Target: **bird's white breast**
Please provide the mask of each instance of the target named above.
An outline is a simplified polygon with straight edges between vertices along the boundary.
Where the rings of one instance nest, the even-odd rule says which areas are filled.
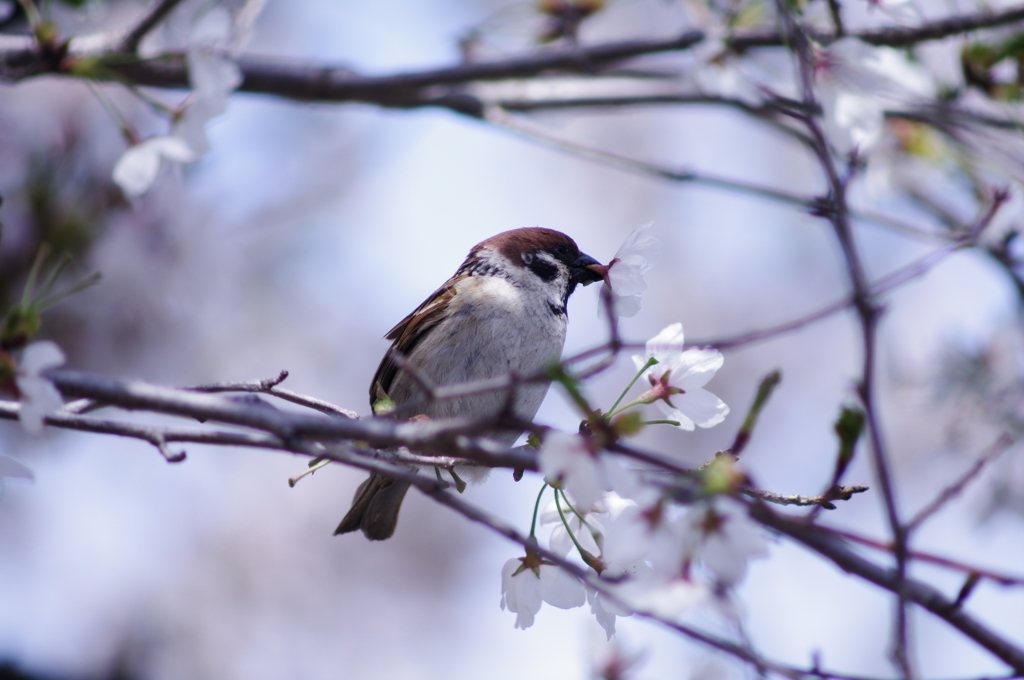
[[[448,385],[512,374],[526,377],[538,373],[560,358],[566,334],[566,315],[553,312],[548,295],[543,295],[498,276],[472,276],[460,281],[445,319],[427,333],[411,353],[408,360],[437,385]],[[495,414],[505,405],[505,392],[492,392],[429,404],[421,411],[434,418],[465,416],[475,417]],[[533,418],[548,389],[548,383],[535,383],[518,387],[515,404],[517,414],[526,419]],[[390,395],[399,405],[422,395],[420,389],[406,373],[400,371],[394,381]]]

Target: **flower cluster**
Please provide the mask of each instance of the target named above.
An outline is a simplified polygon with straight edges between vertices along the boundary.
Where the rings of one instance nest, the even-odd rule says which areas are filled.
[[[588,567],[589,577],[584,583],[528,549],[526,557],[509,559],[502,570],[502,607],[517,613],[516,628],[530,627],[543,602],[565,609],[589,604],[593,615],[610,638],[615,632],[616,618],[640,611],[674,622],[694,606],[737,584],[744,577],[749,559],[767,553],[767,542],[747,514],[746,506],[726,495],[709,495],[687,507],[681,507],[651,485],[639,483],[639,472],[621,468],[623,484],[603,493],[600,499],[589,507],[573,495],[580,476],[593,477],[593,468],[619,466],[607,451],[596,455],[565,438],[585,439],[582,435],[563,435],[542,448],[541,461],[553,455],[591,458],[564,475],[554,488],[555,499],[540,517],[541,525],[554,525],[548,543],[549,551],[565,559],[575,550]]]
[[[152,187],[164,162],[183,164],[200,160],[209,150],[206,128],[208,123],[226,112],[230,94],[242,83],[242,73],[230,54],[241,46],[261,3],[249,3],[258,7],[249,11],[241,10],[234,15],[221,6],[208,11],[200,11],[183,19],[188,25],[188,46],[186,54],[191,93],[173,114],[170,132],[133,143],[120,158],[113,170],[113,179],[129,197],[141,196]]]
[[[721,352],[713,349],[685,349],[681,323],[668,326],[646,343],[645,354],[632,357],[638,372],[608,413],[595,412],[581,434],[549,431],[537,456],[539,465],[556,498],[540,517],[541,525],[554,525],[547,545],[551,553],[565,560],[574,551],[590,571],[586,581],[575,578],[532,548],[524,556],[508,560],[502,571],[502,606],[517,614],[516,628],[529,628],[544,602],[563,609],[587,604],[609,638],[614,634],[616,618],[641,611],[674,621],[694,605],[742,580],[749,558],[765,553],[766,543],[740,502],[715,492],[730,491],[739,475],[729,468],[722,478],[721,465],[732,465],[728,459],[716,460],[715,483],[704,484],[690,508],[681,507],[673,499],[671,490],[654,485],[606,449],[625,410],[655,403],[668,420],[642,422],[637,417],[634,424],[669,423],[683,430],[711,427],[723,421],[729,411],[727,404],[704,388],[724,362]],[[630,316],[640,310],[640,294],[646,287],[644,277],[657,255],[658,242],[645,234],[649,223],[632,233],[604,272],[615,314]],[[651,387],[632,402],[619,406],[633,385],[643,378]],[[536,510],[531,538],[535,541]]]

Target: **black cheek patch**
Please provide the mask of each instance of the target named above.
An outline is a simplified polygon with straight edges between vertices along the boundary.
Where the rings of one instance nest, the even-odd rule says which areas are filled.
[[[550,282],[555,279],[558,273],[558,269],[556,265],[550,263],[539,257],[533,257],[531,261],[527,265],[530,270],[540,278],[543,282]]]

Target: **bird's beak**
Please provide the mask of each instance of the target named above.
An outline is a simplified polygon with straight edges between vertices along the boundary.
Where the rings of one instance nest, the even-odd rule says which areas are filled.
[[[607,284],[608,280],[608,273],[610,269],[610,265],[594,264],[586,267],[598,275],[600,279],[605,281]]]
[[[573,272],[575,281],[580,284],[585,286],[592,283],[604,280],[607,272],[607,266],[601,264],[593,258],[582,253],[573,264]]]

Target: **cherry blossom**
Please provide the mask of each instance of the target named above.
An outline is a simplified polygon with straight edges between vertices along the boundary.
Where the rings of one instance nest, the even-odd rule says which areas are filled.
[[[501,608],[517,614],[515,628],[525,629],[533,625],[537,613],[544,601],[563,610],[582,606],[587,599],[582,583],[555,565],[545,562],[537,555],[528,550],[526,557],[512,558],[505,563],[502,570],[502,589]]]
[[[188,51],[187,60],[194,98],[185,111],[175,122],[173,129],[174,133],[185,140],[197,159],[208,153],[210,147],[205,128],[210,121],[226,113],[230,94],[242,83],[242,75],[238,66],[230,57],[206,48],[198,48]]]
[[[157,178],[162,162],[189,163],[198,158],[184,138],[170,135],[152,137],[132,146],[121,157],[113,169],[113,179],[126,195],[133,197],[141,196],[149,190]]]
[[[887,104],[908,102],[933,93],[934,85],[925,72],[908,61],[905,54],[895,49],[871,46],[855,38],[843,38],[826,47],[815,46],[815,72],[824,115],[825,132],[835,149],[843,155],[856,150],[861,156],[871,151],[881,139],[884,120],[884,110]]]
[[[585,526],[578,515],[563,505],[563,512],[559,513],[556,502],[552,501],[541,515],[540,520],[541,526],[554,524],[548,543],[551,551],[565,558],[578,545],[593,555],[600,554],[601,549],[592,530],[600,536],[603,531],[603,525],[598,515],[594,513],[587,514],[587,523],[589,527]],[[564,514],[565,522],[561,519]]]
[[[573,435],[559,431],[552,431],[547,434],[538,455],[538,461],[541,471],[552,486],[565,489],[573,498],[580,512],[589,511],[602,497],[617,472],[618,463],[601,456],[599,450],[593,450],[593,442],[580,435]]]
[[[62,365],[65,361],[65,356],[56,343],[48,340],[32,342],[23,351],[15,377],[15,382],[21,397],[21,405],[19,417],[23,427],[28,433],[37,434],[42,431],[44,418],[62,407],[63,401],[60,393],[51,381],[41,376],[42,371]]]
[[[632,356],[638,371],[652,359],[658,362],[644,372],[653,387],[641,398],[656,403],[660,410],[671,420],[676,421],[682,430],[693,430],[696,425],[706,429],[723,421],[730,408],[719,398],[703,388],[724,363],[724,357],[717,349],[683,349],[684,336],[681,323],[675,323],[665,328],[646,343],[646,352],[644,356]]]
[[[242,74],[234,59],[223,49],[230,44],[240,48],[241,39],[232,40],[233,34],[248,34],[252,21],[263,3],[254,3],[251,10],[242,10],[237,23],[230,12],[223,8],[199,12],[183,19],[190,24],[186,60],[192,92],[171,125],[171,133],[151,138],[129,147],[114,167],[113,179],[129,197],[137,197],[148,191],[157,179],[161,163],[165,161],[183,164],[197,161],[208,153],[210,147],[206,132],[207,123],[226,112],[230,94],[242,83]],[[239,31],[236,23],[246,24]]]
[[[691,539],[688,547],[689,559],[699,558],[705,569],[723,585],[731,586],[739,582],[745,575],[748,562],[751,558],[767,554],[767,541],[754,522],[750,520],[745,507],[736,501],[719,495],[713,501],[696,506],[689,511],[683,520],[690,533]]]
[[[633,231],[622,244],[608,266],[605,280],[612,293],[612,306],[615,313],[623,317],[634,317],[642,308],[641,293],[648,288],[644,276],[659,261],[661,242],[645,233],[654,223],[650,222]]]

